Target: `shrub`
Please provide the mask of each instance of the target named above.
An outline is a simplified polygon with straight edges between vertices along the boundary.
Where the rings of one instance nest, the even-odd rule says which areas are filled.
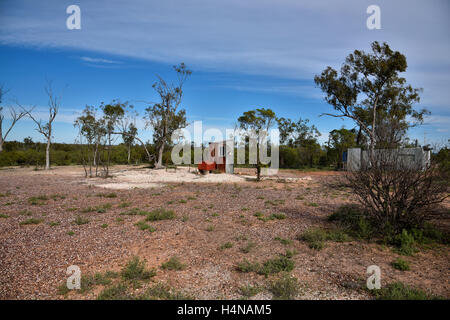
[[[140,221],[135,224],[140,230],[148,230],[150,232],[155,232],[156,230],[155,228],[147,224],[143,221]]]
[[[392,267],[398,270],[405,271],[410,270],[410,267],[408,262],[400,258],[398,258],[391,263]]]
[[[434,207],[448,197],[447,190],[450,179],[448,179],[448,172],[433,164],[429,167],[422,169],[408,165],[403,159],[399,152],[393,149],[387,152],[376,152],[371,158],[371,166],[363,165],[359,171],[348,172],[346,176],[346,182],[352,189],[358,200],[366,210],[378,231],[383,232],[388,223],[390,231],[395,235],[402,233],[404,229],[409,230],[422,227],[423,223]]]
[[[81,216],[77,216],[74,221],[75,224],[80,225],[86,224],[89,223],[89,219],[86,218]]]
[[[239,288],[241,295],[247,298],[254,296],[262,291],[262,289],[260,286],[256,285],[255,286],[249,285],[244,285],[246,286],[242,286]]]
[[[122,278],[126,280],[147,280],[156,275],[156,271],[152,269],[153,270],[146,270],[145,267],[145,261],[141,260],[137,257],[133,257],[126,265],[122,270],[121,273]]]
[[[357,238],[364,239],[370,239],[373,235],[373,228],[371,223],[368,219],[366,213],[362,212],[359,206],[353,205],[343,205],[335,212],[328,217],[329,221],[337,222],[340,226],[345,228],[348,233]]]
[[[233,247],[233,243],[229,242],[225,242],[227,243],[222,244],[220,247],[221,250],[228,249]]]
[[[173,256],[166,262],[161,265],[162,270],[163,269],[170,270],[178,270],[176,271],[184,270],[186,267],[186,265],[182,263],[181,262],[177,256]]]
[[[245,246],[241,248],[240,249],[241,252],[245,253],[249,253],[256,245],[254,242],[250,241],[249,241],[246,246]]]
[[[404,255],[413,255],[417,250],[415,244],[415,240],[412,234],[409,233],[405,230],[403,230],[402,233],[394,237],[393,244],[397,246],[397,252]]]
[[[320,250],[324,247],[325,243],[324,243],[327,239],[327,235],[325,231],[321,229],[317,228],[313,229],[310,229],[301,234],[296,238],[299,240],[306,241],[311,249]]]
[[[283,256],[280,256],[282,257],[271,259],[270,259],[264,262],[262,266],[257,272],[258,274],[262,274],[266,276],[270,274],[278,273],[282,271],[286,271],[288,272],[293,270],[294,268],[294,262],[287,257]]]
[[[300,286],[298,282],[297,278],[286,274],[280,278],[271,282],[268,289],[273,295],[273,299],[282,300],[291,300],[295,298],[299,294],[300,290]]]
[[[128,300],[132,298],[127,294],[127,288],[124,284],[120,283],[119,284],[103,289],[97,297],[97,300]]]
[[[175,217],[175,215],[173,211],[171,210],[160,209],[162,208],[154,210],[153,211],[146,214],[146,221],[154,221],[161,220],[174,219]]]
[[[375,294],[376,299],[381,300],[430,300],[439,299],[439,297],[433,296],[428,294],[422,290],[411,287],[400,282],[394,282],[378,290],[373,290],[374,296]]]
[[[146,290],[145,294],[139,297],[138,299],[145,300],[192,300],[193,298],[187,294],[173,289],[167,285],[160,283],[158,283]]]
[[[31,218],[29,219],[28,219],[24,221],[20,222],[20,225],[24,225],[37,224],[41,223],[44,220],[35,218]]]

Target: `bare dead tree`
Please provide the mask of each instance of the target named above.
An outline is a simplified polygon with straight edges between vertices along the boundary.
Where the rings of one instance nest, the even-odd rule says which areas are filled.
[[[48,103],[49,111],[49,117],[47,122],[45,123],[40,119],[38,120],[33,116],[31,112],[27,112],[28,116],[35,122],[37,126],[36,130],[44,136],[47,141],[46,150],[46,161],[45,170],[50,170],[50,149],[53,130],[53,123],[59,110],[61,102],[61,97],[54,95],[51,82],[48,81],[45,90],[47,95],[49,99]]]
[[[3,132],[3,124],[5,119],[5,115],[3,113],[3,109],[2,103],[5,96],[9,90],[7,89],[1,83],[0,88],[0,152],[3,151],[3,145],[7,137],[17,122],[27,114],[27,112],[24,108],[20,107],[20,112],[15,108],[11,106],[9,107],[10,119],[10,123],[9,127],[7,127],[5,132]]]
[[[449,183],[448,173],[434,163],[425,167],[421,164],[413,162],[402,155],[402,151],[397,149],[376,150],[368,164],[362,165],[360,170],[355,172],[347,172],[345,179],[364,208],[368,213],[370,219],[374,221],[380,232],[399,234],[403,229],[420,228],[437,204],[445,200],[448,196],[447,192]]]

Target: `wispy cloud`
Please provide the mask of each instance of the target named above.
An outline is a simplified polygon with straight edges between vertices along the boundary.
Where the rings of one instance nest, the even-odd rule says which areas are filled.
[[[107,59],[99,58],[95,58],[84,56],[79,58],[81,59],[80,60],[91,63],[109,64],[119,64],[122,62]]]

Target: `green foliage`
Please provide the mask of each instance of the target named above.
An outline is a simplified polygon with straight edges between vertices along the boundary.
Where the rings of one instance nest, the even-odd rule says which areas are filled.
[[[156,230],[155,228],[147,224],[143,221],[140,221],[135,224],[139,229],[144,231],[147,230],[150,232],[155,232]]]
[[[374,234],[374,229],[371,223],[367,217],[364,212],[362,212],[359,206],[353,205],[345,205],[338,208],[338,210],[329,216],[328,220],[338,223],[339,226],[345,228],[346,232],[352,236],[356,238],[363,239],[370,239]]]
[[[417,248],[416,248],[414,236],[410,233],[409,233],[404,229],[401,234],[397,235],[392,239],[391,244],[395,245],[397,247],[396,251],[401,254],[404,255],[410,256],[417,252]]]
[[[0,218],[8,218],[9,216],[5,214],[0,214]]]
[[[80,225],[86,224],[89,223],[89,219],[86,218],[78,215],[75,219],[74,222],[75,224]]]
[[[145,262],[144,260],[140,260],[139,257],[133,257],[126,265],[121,271],[121,275],[124,280],[147,280],[155,276],[156,275],[156,271],[154,269],[150,270],[146,270],[145,266]]]
[[[249,241],[246,246],[240,248],[240,251],[244,253],[249,253],[255,246],[256,248],[256,244],[254,242],[250,241]]]
[[[311,249],[320,250],[325,247],[325,241],[329,241],[344,242],[352,240],[346,233],[339,229],[326,230],[319,228],[310,228],[303,233],[299,234],[296,239],[307,242]]]
[[[405,271],[410,270],[410,267],[408,261],[404,260],[400,258],[398,258],[391,263],[392,267],[398,270]]]
[[[175,213],[171,210],[166,210],[161,208],[152,211],[146,214],[146,221],[152,221],[163,220],[174,219],[175,217]]]
[[[102,290],[97,297],[97,300],[130,300],[131,296],[127,293],[127,287],[124,283],[120,283],[115,285],[114,286],[108,287]]]
[[[249,298],[254,296],[259,293],[263,290],[263,288],[257,285],[254,286],[250,285],[244,285],[246,286],[241,286],[239,289],[242,296],[246,297],[244,298]]]
[[[372,290],[377,300],[435,300],[441,298],[428,294],[422,290],[411,287],[400,282],[394,282],[378,290]]]
[[[261,264],[257,262],[252,263],[245,259],[237,265],[237,270],[244,273],[253,272],[257,273],[261,275],[265,275],[267,277],[268,275],[278,273],[282,271],[286,271],[288,272],[294,270],[294,262],[287,257],[282,255],[279,257],[267,260]]]
[[[233,247],[233,243],[229,242],[225,242],[227,243],[222,244],[220,247],[221,250],[228,249]]]
[[[186,265],[182,263],[181,262],[177,256],[173,256],[166,262],[161,265],[162,270],[163,269],[170,270],[178,270],[176,271],[184,270],[186,267]]]
[[[293,277],[288,274],[285,274],[280,278],[271,282],[268,289],[273,294],[273,299],[280,300],[293,300],[300,292],[300,286],[298,282],[297,278]]]
[[[280,243],[284,245],[288,245],[292,244],[292,240],[282,238],[278,237],[274,238],[274,240],[276,240],[280,242]]]
[[[40,223],[44,220],[43,219],[31,218],[29,219],[28,219],[19,223],[21,225],[40,224],[38,223]]]
[[[146,290],[146,292],[141,296],[137,299],[144,300],[193,300],[193,297],[188,294],[175,290],[166,284],[158,283]]]

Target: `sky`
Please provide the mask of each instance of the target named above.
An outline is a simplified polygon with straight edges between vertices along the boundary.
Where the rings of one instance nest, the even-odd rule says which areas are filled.
[[[190,123],[201,119],[204,128],[232,129],[238,117],[245,111],[260,107],[271,108],[278,116],[307,119],[320,130],[322,143],[327,141],[329,131],[344,126],[349,129],[355,126],[353,122],[319,115],[334,110],[324,101],[322,92],[314,84],[313,78],[328,66],[339,69],[346,56],[356,49],[369,51],[372,41],[385,42],[407,56],[408,68],[403,75],[412,86],[423,88],[421,103],[416,108],[426,107],[432,112],[423,125],[410,131],[409,135],[421,143],[441,143],[450,138],[450,20],[450,2],[446,0],[422,1],[346,0],[310,1],[300,0],[132,0],[128,1],[108,0],[85,1],[67,0],[0,0],[0,82],[10,89],[2,106],[14,105],[16,100],[26,106],[35,106],[35,117],[46,119],[47,98],[44,89],[47,80],[52,81],[53,89],[62,97],[62,105],[55,122],[54,141],[72,143],[77,135],[72,123],[86,105],[97,105],[116,99],[130,102],[143,117],[145,108],[158,99],[152,85],[159,75],[168,80],[174,79],[173,65],[184,62],[193,73],[185,84],[183,104]],[[34,141],[43,141],[32,121],[25,119],[17,124],[7,140],[21,140],[30,135]],[[66,7],[77,4],[81,11],[81,30],[68,30]],[[368,5],[380,6],[381,29],[369,30],[366,25]],[[139,137],[144,140],[151,139],[151,129],[145,129],[143,121],[139,121]]]

